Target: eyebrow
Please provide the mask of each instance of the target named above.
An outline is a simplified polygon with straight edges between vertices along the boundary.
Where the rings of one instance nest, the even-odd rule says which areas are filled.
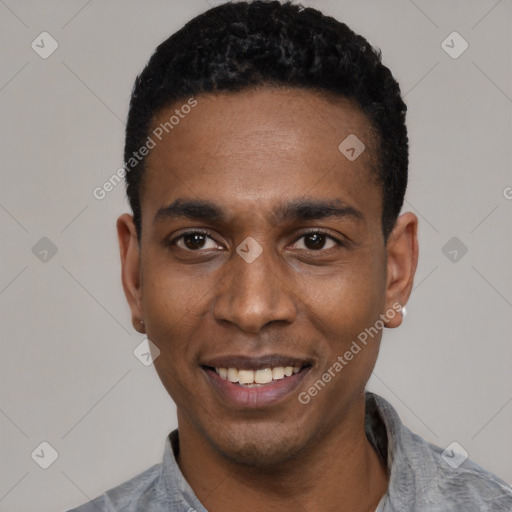
[[[269,214],[275,224],[295,220],[317,220],[333,217],[343,219],[347,218],[355,220],[360,220],[364,219],[362,212],[338,199],[332,200],[302,199],[297,199],[288,203],[279,205]],[[210,201],[204,200],[190,200],[178,198],[169,205],[159,208],[153,220],[153,224],[180,218],[198,221],[212,221],[222,223],[227,222],[227,216],[220,206]]]

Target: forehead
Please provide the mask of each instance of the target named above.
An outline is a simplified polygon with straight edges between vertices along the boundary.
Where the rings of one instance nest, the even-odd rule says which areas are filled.
[[[374,131],[366,116],[348,100],[330,97],[300,89],[264,88],[232,93],[203,94],[195,97],[196,104],[193,108],[183,107],[190,104],[188,98],[162,110],[155,117],[150,133],[155,145],[146,158],[146,174],[144,180],[144,191],[141,198],[145,211],[160,207],[174,198],[185,196],[211,199],[215,197],[234,206],[256,204],[263,206],[273,201],[282,201],[284,197],[326,197],[345,202],[358,196],[381,195],[372,170],[376,159],[376,139]],[[380,197],[373,197],[372,202],[380,204]]]

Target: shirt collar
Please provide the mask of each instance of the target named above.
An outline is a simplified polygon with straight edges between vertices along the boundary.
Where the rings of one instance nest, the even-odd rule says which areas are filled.
[[[169,512],[208,512],[199,501],[195,494],[183,475],[176,461],[176,457],[179,453],[179,437],[178,430],[173,430],[166,439],[162,468],[162,476],[169,500]]]
[[[387,463],[389,478],[388,489],[381,502],[379,510],[416,510],[415,504],[422,503],[428,503],[428,497],[431,492],[430,486],[436,482],[437,466],[433,456],[433,452],[427,448],[426,442],[420,437],[409,430],[401,421],[397,413],[390,403],[380,396],[366,392],[366,404],[365,425],[367,436],[378,452],[383,450],[385,442],[387,442]],[[377,439],[378,447],[371,439]]]

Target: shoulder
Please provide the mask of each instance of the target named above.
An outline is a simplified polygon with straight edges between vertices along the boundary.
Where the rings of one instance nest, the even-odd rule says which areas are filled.
[[[436,477],[431,486],[433,495],[441,495],[447,505],[459,506],[464,505],[466,511],[484,511],[488,510],[508,512],[512,512],[512,486],[507,483],[494,474],[483,468],[468,458],[466,454],[458,455],[456,451],[449,449],[443,449],[433,444],[423,441],[426,450],[430,450],[436,468]]]
[[[469,459],[468,455],[462,447],[454,443],[445,449],[427,441],[407,428],[401,421],[393,407],[382,397],[370,394],[367,401],[367,411],[374,416],[371,426],[375,434],[380,434],[376,414],[385,426],[386,449],[390,471],[390,480],[384,510],[408,510],[438,512],[491,512],[512,512],[512,486]]]
[[[463,510],[467,512],[512,512],[512,486],[468,458],[466,453],[456,447],[444,449],[427,441],[403,427],[404,431],[404,439],[407,440],[403,461],[405,465],[414,467],[417,493],[416,497],[426,511],[453,512]]]
[[[140,474],[118,486],[111,489],[95,499],[67,512],[112,512],[117,511],[130,512],[134,512],[141,509],[141,501],[149,504],[154,497],[159,491],[159,483],[161,472],[161,464],[156,464]],[[156,510],[158,509],[148,508],[146,510]]]

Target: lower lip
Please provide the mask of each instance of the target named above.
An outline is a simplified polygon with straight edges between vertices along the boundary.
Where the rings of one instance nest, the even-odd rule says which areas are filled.
[[[243,387],[237,383],[233,383],[221,377],[213,370],[209,368],[203,368],[203,370],[212,384],[221,395],[223,399],[227,401],[232,405],[245,408],[263,408],[272,405],[281,401],[292,394],[297,388],[311,368],[305,367],[298,373],[293,375],[261,386],[251,387]]]

